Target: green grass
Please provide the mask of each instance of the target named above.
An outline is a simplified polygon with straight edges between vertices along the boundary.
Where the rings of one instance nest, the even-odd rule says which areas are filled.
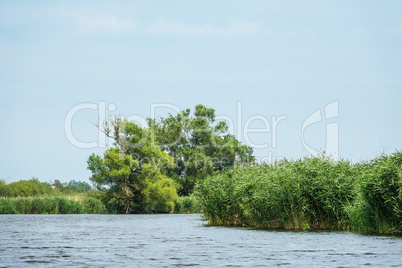
[[[198,185],[195,194],[204,215],[211,225],[231,225],[264,228],[330,230],[353,230],[377,233],[397,233],[401,231],[402,215],[402,153],[398,152],[390,156],[382,156],[370,162],[354,164],[344,160],[336,161],[324,156],[313,158],[308,158],[292,161],[283,161],[274,165],[257,165],[250,167],[239,167],[208,178],[203,184]]]
[[[85,197],[80,199],[76,197],[20,197],[14,198],[0,197],[0,214],[100,214],[104,213],[104,207],[100,200],[91,197]]]

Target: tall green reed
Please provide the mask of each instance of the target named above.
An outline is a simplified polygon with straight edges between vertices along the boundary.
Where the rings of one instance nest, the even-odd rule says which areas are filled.
[[[221,225],[236,225],[266,228],[305,229],[345,230],[357,230],[373,232],[397,232],[401,225],[401,188],[401,153],[396,153],[391,156],[385,156],[368,163],[352,164],[345,160],[335,161],[325,156],[311,157],[293,161],[284,160],[274,165],[263,164],[233,169],[208,178],[203,184],[197,186],[196,195],[203,213],[210,224]]]
[[[84,213],[89,214],[99,214],[104,213],[104,206],[101,201],[92,197],[88,197],[81,199],[62,197],[28,197],[8,198],[0,197],[0,214],[80,214]]]

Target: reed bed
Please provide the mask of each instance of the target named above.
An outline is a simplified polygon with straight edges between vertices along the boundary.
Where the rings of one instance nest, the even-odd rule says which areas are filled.
[[[91,197],[82,197],[74,196],[68,197],[18,197],[16,198],[0,197],[0,214],[100,214],[104,213],[104,205],[98,199]]]
[[[239,167],[210,177],[202,184],[198,185],[195,193],[204,216],[211,225],[230,225],[263,228],[303,230],[352,230],[375,233],[400,233],[402,229],[402,153],[398,152],[389,156],[385,155],[368,162],[353,164],[345,160],[335,161],[325,156],[307,158],[291,161],[284,160],[274,165],[268,165],[264,164],[245,167]]]
[[[195,213],[199,213],[200,211],[197,201],[195,197],[196,196],[179,196],[175,205],[174,212],[176,214],[182,214]]]

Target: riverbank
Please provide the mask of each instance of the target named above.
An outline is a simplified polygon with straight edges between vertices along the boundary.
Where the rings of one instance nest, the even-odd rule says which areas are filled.
[[[65,196],[21,197],[0,197],[0,214],[109,214],[110,212],[105,209],[105,205],[98,199],[82,195],[74,195],[68,196]],[[199,209],[196,202],[195,198],[191,196],[187,196],[183,197],[178,197],[174,209],[174,214],[190,214],[199,213]]]
[[[236,168],[207,179],[204,184],[198,185],[196,193],[202,212],[210,225],[243,226],[271,229],[312,230],[347,230],[363,232],[396,234],[402,232],[402,153],[398,152],[389,156],[383,156],[368,162],[353,164],[346,160],[334,161],[327,157],[308,158],[292,161],[282,161],[274,165],[259,165]]]
[[[101,201],[95,198],[91,197],[67,196],[59,196],[55,197],[20,197],[12,198],[0,197],[0,214],[100,214],[104,213],[104,206]]]

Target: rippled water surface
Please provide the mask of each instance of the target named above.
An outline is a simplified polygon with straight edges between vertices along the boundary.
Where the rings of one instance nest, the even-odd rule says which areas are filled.
[[[360,267],[365,266],[380,267],[402,267],[402,238],[379,236],[368,236],[344,232],[291,232],[252,230],[242,228],[206,227],[200,215],[0,215],[0,267],[26,267],[30,266],[51,267],[67,266],[82,267],[112,267],[116,266],[157,267],[193,266],[212,267],[256,267],[260,266],[321,267],[325,266],[338,267]]]

